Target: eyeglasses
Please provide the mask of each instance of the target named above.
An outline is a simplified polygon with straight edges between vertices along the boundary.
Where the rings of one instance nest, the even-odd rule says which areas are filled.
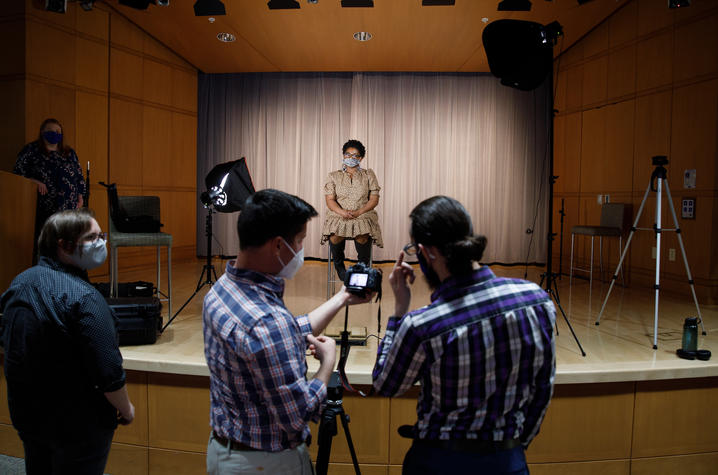
[[[419,244],[413,242],[404,246],[403,251],[406,255],[411,256],[417,255],[419,250],[418,245]]]
[[[84,236],[82,239],[83,242],[94,242],[98,240],[98,239],[107,240],[107,233],[105,232],[101,232],[99,233],[94,233]]]
[[[343,156],[349,158],[360,158],[360,154],[356,153],[351,154],[349,153],[344,153]]]

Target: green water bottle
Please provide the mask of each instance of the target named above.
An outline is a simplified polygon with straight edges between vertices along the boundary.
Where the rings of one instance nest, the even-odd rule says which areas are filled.
[[[689,351],[693,352],[697,351],[698,318],[694,317],[690,317],[685,319],[683,330],[682,343],[682,347],[683,351]]]

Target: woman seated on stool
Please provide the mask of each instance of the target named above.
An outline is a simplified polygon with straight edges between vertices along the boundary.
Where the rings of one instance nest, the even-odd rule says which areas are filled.
[[[333,262],[340,280],[344,280],[346,269],[344,263],[345,238],[354,239],[359,262],[369,265],[372,242],[382,248],[383,244],[377,213],[374,209],[379,203],[380,186],[373,170],[360,168],[360,164],[366,153],[365,147],[359,140],[350,140],[343,145],[343,164],[341,169],[329,173],[324,187],[325,197],[328,209],[322,232],[322,243],[329,241]]]

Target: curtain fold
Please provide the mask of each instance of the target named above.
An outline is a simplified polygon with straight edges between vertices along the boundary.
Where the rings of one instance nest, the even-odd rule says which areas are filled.
[[[329,172],[341,168],[341,146],[350,138],[361,140],[368,150],[361,167],[374,169],[382,188],[378,212],[386,247],[374,250],[374,261],[393,260],[408,241],[409,211],[422,200],[439,193],[457,198],[471,214],[475,233],[487,235],[488,243],[483,262],[519,263],[545,261],[547,228],[550,92],[546,85],[528,93],[503,86],[493,77],[485,74],[427,73],[254,73],[220,75],[200,74],[198,128],[198,194],[205,190],[204,178],[215,165],[245,156],[256,189],[275,188],[300,196],[316,208],[320,217],[309,222],[304,256],[326,259],[327,249],[319,244],[321,227],[326,211],[323,185]],[[236,231],[237,213],[214,215],[213,254],[234,255],[238,250]],[[198,199],[197,246],[199,255],[206,255],[205,214]],[[534,243],[526,230],[532,227]]]

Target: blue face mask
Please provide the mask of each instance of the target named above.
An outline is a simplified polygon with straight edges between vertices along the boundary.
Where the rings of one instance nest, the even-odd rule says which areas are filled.
[[[62,139],[62,133],[58,133],[54,131],[48,130],[49,131],[44,131],[42,134],[43,139],[48,143],[54,145],[54,144],[58,144]]]
[[[347,166],[352,168],[358,166],[360,162],[360,160],[355,158],[344,158],[343,160],[343,164]]]

